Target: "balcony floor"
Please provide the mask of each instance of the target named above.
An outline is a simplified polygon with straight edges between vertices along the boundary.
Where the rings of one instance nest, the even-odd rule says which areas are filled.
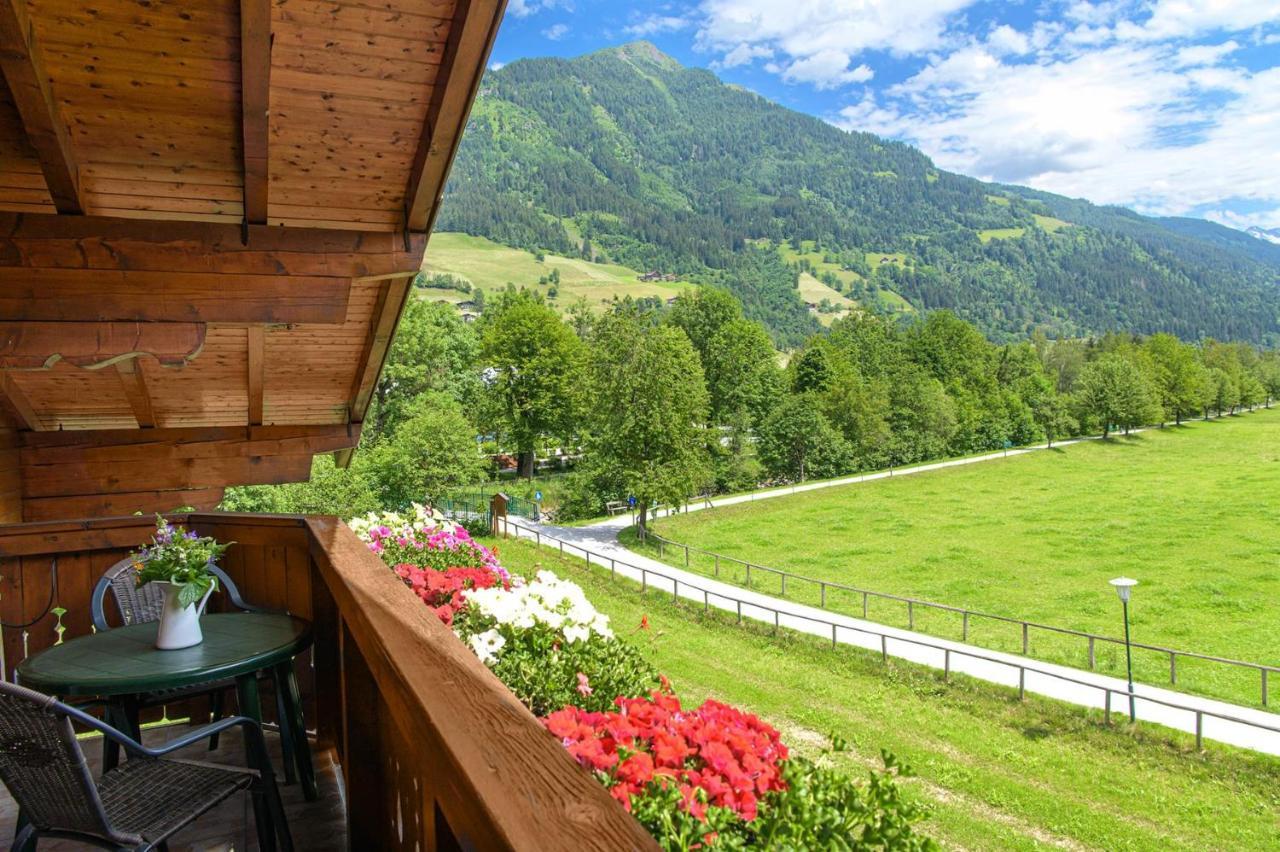
[[[316,802],[308,803],[303,798],[300,785],[283,786],[279,738],[268,731],[266,738],[281,787],[281,793],[296,849],[308,852],[337,852],[346,848],[345,805],[332,752],[318,751],[314,753],[320,797]],[[170,852],[223,852],[258,849],[252,811],[246,794],[233,797],[174,836],[169,842]],[[243,765],[244,755],[239,731],[223,733],[218,751],[210,753],[204,743],[176,752],[178,757],[239,766]],[[0,845],[7,846],[13,836],[17,813],[17,807],[4,788],[0,785]],[[158,745],[187,731],[187,726],[149,728],[143,735],[147,745]],[[96,777],[100,768],[101,746],[98,738],[84,741],[84,749]],[[82,850],[83,844],[62,840],[40,840],[39,850]]]

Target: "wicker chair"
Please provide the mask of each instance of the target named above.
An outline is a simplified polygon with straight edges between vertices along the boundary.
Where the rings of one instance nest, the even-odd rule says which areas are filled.
[[[104,603],[107,592],[111,592],[124,625],[158,621],[163,608],[164,594],[156,584],[136,585],[136,560],[131,557],[112,565],[97,582],[91,597],[91,619],[97,631],[112,629],[106,618]],[[235,687],[234,679],[223,679],[194,686],[146,693],[133,697],[120,715],[109,716],[110,720],[136,738],[140,736],[139,709],[175,703],[188,698],[210,696],[211,721],[216,722],[224,715],[226,694]],[[277,703],[277,719],[280,727],[286,785],[295,783],[295,763],[292,738],[288,735],[289,716],[283,705],[283,685],[273,676],[273,685]],[[210,565],[210,570],[217,578],[221,592],[226,594],[232,606],[240,611],[263,612],[268,610],[247,603],[241,596],[235,582],[220,568]],[[118,763],[119,745],[104,738],[104,767],[111,768]],[[210,738],[209,751],[217,750],[218,738],[216,733]]]
[[[271,852],[279,847],[291,851],[292,842],[259,726],[247,717],[231,717],[190,733],[159,748],[150,749],[99,720],[53,698],[7,682],[0,682],[0,778],[19,806],[21,815],[12,850],[33,850],[39,838],[67,838],[103,848],[142,850],[165,847],[166,839],[238,791],[249,790],[252,796],[260,849]],[[253,769],[228,767],[164,757],[175,751],[233,727],[242,728]],[[125,749],[131,759],[94,780],[73,728],[73,722],[101,733]]]

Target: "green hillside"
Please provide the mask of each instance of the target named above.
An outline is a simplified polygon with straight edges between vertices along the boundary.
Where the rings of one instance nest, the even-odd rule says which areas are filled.
[[[834,272],[845,300],[890,313],[950,308],[998,340],[1021,336],[1036,327],[1065,337],[1111,330],[1170,331],[1190,340],[1206,336],[1267,342],[1280,336],[1280,247],[1242,243],[1234,232],[1206,222],[1194,227],[1017,187],[989,184],[939,170],[918,149],[863,133],[850,133],[723,83],[706,70],[685,68],[645,42],[574,58],[522,60],[487,75],[456,163],[439,226],[522,248],[651,270],[727,287],[741,297],[750,317],[766,321],[779,344],[792,345],[817,328],[816,315],[805,307],[796,254],[818,256],[813,278],[830,287],[822,272]]]

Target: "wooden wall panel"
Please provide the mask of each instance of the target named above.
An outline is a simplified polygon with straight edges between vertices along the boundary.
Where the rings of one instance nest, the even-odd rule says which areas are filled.
[[[23,507],[21,489],[20,459],[17,434],[13,427],[0,422],[0,524],[20,523],[23,519]]]

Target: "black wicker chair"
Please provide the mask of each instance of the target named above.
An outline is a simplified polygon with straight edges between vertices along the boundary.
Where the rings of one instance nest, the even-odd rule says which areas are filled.
[[[247,717],[231,717],[187,734],[154,750],[82,711],[37,692],[0,681],[0,778],[19,806],[21,815],[12,850],[33,850],[39,838],[67,838],[103,848],[141,850],[165,848],[166,839],[235,793],[248,789],[252,796],[259,846],[268,852],[281,848],[292,851],[292,841],[259,725]],[[164,757],[172,752],[234,727],[241,727],[253,769],[237,768]],[[99,732],[125,749],[131,759],[94,780],[73,728],[73,722]]]
[[[104,607],[107,591],[111,592],[124,625],[158,621],[165,599],[162,591],[156,584],[136,585],[136,559],[129,557],[110,567],[97,582],[91,597],[91,619],[97,631],[111,630]],[[211,709],[211,721],[216,722],[224,715],[226,694],[235,688],[234,679],[223,679],[194,686],[146,693],[133,697],[122,706],[121,714],[109,716],[110,720],[136,738],[140,738],[139,711],[143,708],[160,706],[195,697],[209,696]],[[276,698],[286,785],[295,783],[295,758],[293,754],[293,740],[288,729],[290,716],[283,705],[284,685],[273,675],[273,685]],[[247,603],[241,596],[235,582],[220,568],[211,565],[210,570],[217,578],[221,592],[226,595],[232,607],[246,612],[264,612],[268,610]],[[104,766],[111,769],[118,761],[119,745],[104,739]],[[216,732],[210,739],[209,751],[217,750],[218,738]]]

